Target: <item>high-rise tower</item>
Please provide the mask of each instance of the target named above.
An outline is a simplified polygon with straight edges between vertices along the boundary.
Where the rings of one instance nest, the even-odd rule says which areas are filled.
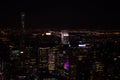
[[[25,17],[25,13],[23,11],[21,14],[21,28],[22,26],[21,30],[21,34],[20,47],[22,51],[24,49],[24,45],[25,41],[24,42],[25,32],[25,21],[24,23],[25,19],[24,21]]]
[[[61,30],[61,40],[62,44],[69,44],[69,33],[67,31],[63,30],[62,32]]]

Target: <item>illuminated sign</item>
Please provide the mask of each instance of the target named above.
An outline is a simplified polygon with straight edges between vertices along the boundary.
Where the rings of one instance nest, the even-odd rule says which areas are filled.
[[[68,71],[69,69],[69,61],[66,61],[64,64],[64,69]]]

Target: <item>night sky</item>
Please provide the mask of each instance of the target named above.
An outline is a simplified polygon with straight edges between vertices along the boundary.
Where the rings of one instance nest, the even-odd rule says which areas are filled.
[[[85,0],[80,0],[79,2],[71,1],[50,1],[52,0],[46,1],[48,0],[41,1],[39,0],[39,2],[34,0],[16,0],[12,1],[11,0],[2,2],[1,0],[0,5],[0,27],[7,27],[12,28],[21,27],[20,20],[20,12],[26,12],[25,23],[26,28],[44,28],[48,27],[49,28],[53,27],[56,28],[60,27],[69,28],[95,28],[102,29],[100,28],[120,29],[119,27],[120,25],[120,13],[119,4],[118,2],[102,1],[93,1],[93,2],[90,0],[89,1]]]

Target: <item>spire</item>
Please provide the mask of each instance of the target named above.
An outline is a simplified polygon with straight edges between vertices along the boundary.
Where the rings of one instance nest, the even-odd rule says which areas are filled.
[[[23,12],[21,12],[21,21],[22,27],[24,30],[25,25],[24,27],[25,22],[24,24],[25,13]]]

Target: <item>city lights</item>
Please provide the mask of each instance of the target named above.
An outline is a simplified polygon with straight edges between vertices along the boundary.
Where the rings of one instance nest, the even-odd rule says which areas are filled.
[[[64,64],[64,70],[65,68],[68,72],[69,68],[69,61],[66,61]]]
[[[7,42],[4,40],[0,42],[0,60],[1,58],[0,67],[0,74],[2,77],[4,73],[4,78],[8,78],[6,80],[14,79],[13,80],[20,79],[30,80],[31,78],[34,80],[34,79],[39,80],[39,79],[44,80],[48,80],[46,79],[53,80],[51,79],[70,80],[82,80],[80,79],[87,80],[91,80],[104,79],[104,80],[113,78],[111,79],[114,79],[112,80],[119,79],[119,66],[120,68],[119,59],[120,61],[119,50],[120,39],[118,35],[119,34],[105,34],[107,33],[106,31],[103,35],[103,31],[101,35],[97,35],[101,33],[99,32],[95,32],[97,34],[91,34],[94,33],[93,31],[77,31],[63,30],[59,32],[60,31],[47,31],[37,32],[32,30],[28,35],[26,31],[24,35],[17,32],[14,34],[8,35],[7,40],[8,38],[9,42]],[[5,37],[6,39],[6,36],[0,36],[0,37],[4,38]],[[116,76],[111,76],[114,74]],[[57,44],[55,43],[57,40]]]
[[[82,48],[86,47],[86,44],[79,44],[78,47],[82,47]]]
[[[22,54],[25,52],[21,51],[19,52]]]
[[[51,33],[46,33],[46,35],[51,35]]]

